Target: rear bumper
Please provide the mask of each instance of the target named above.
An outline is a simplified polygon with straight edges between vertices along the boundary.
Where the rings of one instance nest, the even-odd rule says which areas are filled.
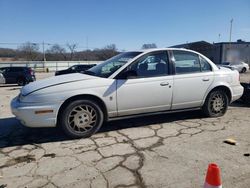
[[[36,104],[28,103],[20,103],[16,96],[11,102],[11,110],[12,112],[16,117],[24,126],[31,127],[54,127],[56,126],[57,112],[59,107],[56,105],[41,104],[35,103]],[[37,111],[44,111],[46,110],[50,110],[50,112],[46,113],[37,113]]]
[[[244,88],[240,85],[236,85],[238,86],[233,86],[232,89],[232,97],[231,102],[238,100],[243,94]]]

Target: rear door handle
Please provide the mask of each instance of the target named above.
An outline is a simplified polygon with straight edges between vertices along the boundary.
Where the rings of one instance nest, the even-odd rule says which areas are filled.
[[[209,81],[211,79],[207,78],[204,78],[201,80],[205,81]]]
[[[170,84],[167,82],[163,82],[159,84],[162,86],[168,86]]]

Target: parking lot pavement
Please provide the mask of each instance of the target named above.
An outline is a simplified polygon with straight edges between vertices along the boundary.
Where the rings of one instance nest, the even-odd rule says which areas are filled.
[[[1,103],[0,120],[0,187],[6,186],[11,188],[18,187],[79,187],[84,188],[127,187],[131,188],[148,187],[163,188],[174,187],[203,187],[207,165],[211,162],[217,163],[221,169],[223,187],[232,188],[249,188],[250,182],[250,157],[246,154],[250,154],[250,107],[239,103],[232,104],[225,116],[218,118],[203,118],[199,111],[153,116],[106,123],[99,132],[90,138],[86,139],[70,140],[57,128],[46,128],[32,129],[24,127],[10,115],[9,102],[19,91],[19,87],[13,86],[0,87],[0,99]],[[232,138],[237,141],[237,145],[229,145],[222,142],[228,138]]]
[[[240,81],[244,83],[250,83],[250,71],[247,72],[243,74],[240,74]]]

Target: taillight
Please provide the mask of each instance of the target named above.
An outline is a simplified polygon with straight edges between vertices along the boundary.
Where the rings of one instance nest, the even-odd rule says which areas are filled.
[[[34,73],[34,71],[30,68],[29,67],[29,72],[32,76]]]

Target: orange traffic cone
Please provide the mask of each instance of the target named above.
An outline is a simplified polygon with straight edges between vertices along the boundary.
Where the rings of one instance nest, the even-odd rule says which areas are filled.
[[[212,163],[210,164],[209,164],[208,168],[205,182],[204,187],[205,188],[222,188],[220,173],[220,169],[219,168],[216,164]]]

